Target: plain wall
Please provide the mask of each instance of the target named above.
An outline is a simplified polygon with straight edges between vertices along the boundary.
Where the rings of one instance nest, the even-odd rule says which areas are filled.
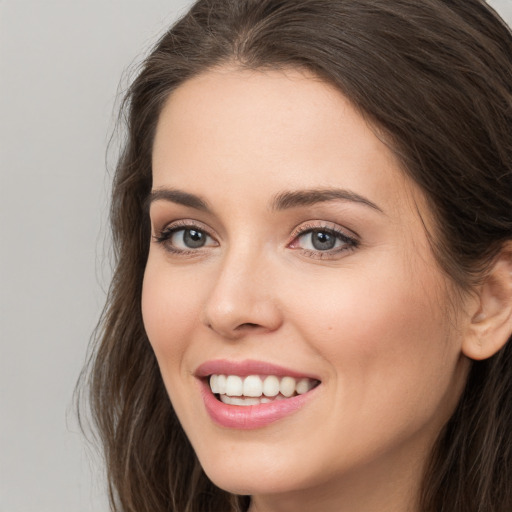
[[[109,275],[108,257],[104,257],[104,234],[107,230],[107,202],[110,177],[106,172],[105,152],[116,118],[114,107],[118,97],[118,84],[124,71],[183,10],[186,0],[5,0],[0,3],[0,130],[1,160],[0,191],[1,245],[0,450],[0,512],[107,512],[102,471],[95,463],[76,423],[72,406],[73,389],[84,360],[89,339],[102,307]]]
[[[103,474],[79,432],[72,409],[73,388],[85,358],[87,344],[102,307],[109,275],[108,258],[104,257],[109,179],[105,158],[107,143],[115,122],[114,111],[121,74],[156,40],[157,35],[191,3],[186,0],[0,0],[0,217],[1,223],[0,252],[0,512],[107,512]],[[491,3],[512,24],[512,0],[495,0]]]

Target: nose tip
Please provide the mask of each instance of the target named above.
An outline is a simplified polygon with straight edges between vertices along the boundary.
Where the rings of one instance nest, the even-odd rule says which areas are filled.
[[[265,279],[255,279],[254,271],[242,276],[238,271],[236,276],[225,271],[218,279],[204,307],[202,323],[225,339],[236,340],[250,334],[262,334],[277,330],[282,322],[281,313],[272,290],[274,286]]]
[[[280,324],[279,316],[273,311],[274,307],[271,303],[266,303],[264,308],[261,307],[253,309],[243,309],[236,311],[230,308],[214,308],[207,310],[203,323],[211,330],[215,332],[224,338],[232,340],[236,340],[250,334],[262,334],[276,330]]]

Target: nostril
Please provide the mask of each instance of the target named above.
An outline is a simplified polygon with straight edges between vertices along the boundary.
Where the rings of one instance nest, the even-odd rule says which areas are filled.
[[[235,329],[242,330],[248,328],[248,329],[252,329],[260,327],[258,324],[252,323],[244,323],[240,325]]]

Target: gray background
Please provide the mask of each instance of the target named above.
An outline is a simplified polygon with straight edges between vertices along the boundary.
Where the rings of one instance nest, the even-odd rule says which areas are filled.
[[[79,432],[72,410],[73,388],[84,360],[88,341],[102,307],[110,270],[104,244],[107,221],[109,178],[106,171],[115,158],[105,158],[109,135],[114,127],[120,77],[134,62],[138,62],[163,29],[183,11],[189,0],[82,0],[0,0],[0,295],[0,512],[106,512],[107,508],[101,465]],[[495,0],[490,2],[512,24],[512,0]]]

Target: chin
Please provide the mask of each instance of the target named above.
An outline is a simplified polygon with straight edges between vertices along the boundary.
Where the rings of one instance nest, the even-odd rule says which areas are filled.
[[[213,467],[205,465],[203,467],[208,478],[218,487],[230,493],[240,495],[258,495],[285,494],[304,487],[307,478],[302,478],[298,475],[291,475],[290,468],[281,467],[277,465],[274,467],[263,466],[256,464],[245,465],[239,461],[232,464],[213,465]],[[246,467],[241,468],[242,464]]]

